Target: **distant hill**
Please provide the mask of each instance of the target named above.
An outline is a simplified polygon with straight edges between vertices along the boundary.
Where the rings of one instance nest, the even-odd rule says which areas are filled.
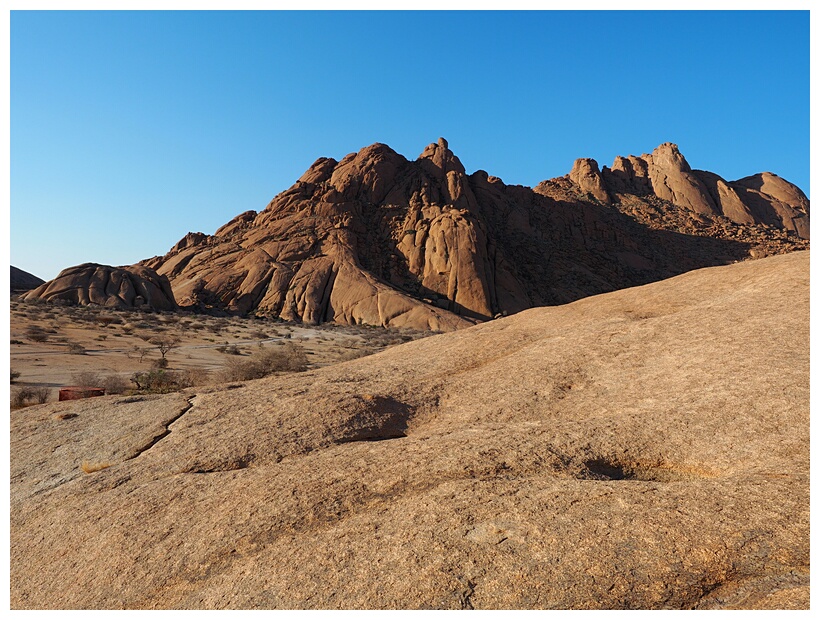
[[[38,277],[14,266],[10,266],[10,285],[11,291],[27,291],[36,288],[45,282]]]
[[[243,212],[212,234],[189,233],[164,256],[142,261],[169,279],[176,301],[181,307],[214,308],[312,323],[327,322],[450,330],[533,307],[566,303],[588,296],[664,279],[697,268],[808,248],[809,202],[800,189],[773,174],[763,173],[730,182],[711,172],[693,170],[675,145],[665,142],[650,154],[616,158],[612,167],[600,169],[593,159],[578,159],[567,176],[542,182],[535,188],[509,185],[481,170],[469,175],[443,138],[410,161],[384,144],[373,144],[340,160],[319,158],[291,188],[277,195],[262,212]]]

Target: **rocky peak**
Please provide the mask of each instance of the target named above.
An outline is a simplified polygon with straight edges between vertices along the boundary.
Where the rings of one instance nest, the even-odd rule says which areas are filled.
[[[308,169],[299,179],[298,182],[315,184],[325,181],[329,179],[334,169],[339,162],[332,158],[320,157]]]
[[[580,188],[582,192],[592,195],[595,199],[605,204],[610,204],[610,199],[605,186],[604,181],[596,160],[589,158],[576,159],[569,175],[569,179]]]
[[[676,144],[669,142],[665,142],[654,149],[651,155],[644,154],[643,158],[658,168],[663,170],[667,174],[677,172],[691,172],[691,168]]]
[[[13,266],[10,266],[10,289],[13,291],[23,291],[33,289],[43,284],[44,282],[41,278]]]
[[[208,238],[208,236],[200,232],[189,232],[172,247],[171,252],[177,252],[189,247],[192,247],[200,244]]]
[[[769,172],[764,172],[746,177],[733,182],[734,185],[738,185],[748,189],[757,191],[770,196],[786,204],[796,204],[808,209],[809,201],[801,189],[773,173]]]
[[[329,178],[331,193],[325,195],[324,199],[329,202],[361,200],[374,204],[381,202],[394,184],[399,171],[409,162],[387,145],[380,143],[375,143],[345,157],[335,166]]]
[[[418,160],[432,176],[443,177],[449,172],[454,171],[461,174],[465,174],[465,169],[461,162],[448,147],[448,142],[441,136],[437,143],[432,143],[427,146],[418,158]]]

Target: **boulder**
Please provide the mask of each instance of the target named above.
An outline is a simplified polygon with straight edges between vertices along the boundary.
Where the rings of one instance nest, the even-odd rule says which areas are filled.
[[[96,305],[119,309],[147,306],[155,310],[176,310],[177,306],[168,278],[143,265],[136,265],[117,267],[92,263],[87,263],[65,269],[54,279],[41,285],[23,296],[24,301],[38,299],[51,302],[56,301],[78,305]]]

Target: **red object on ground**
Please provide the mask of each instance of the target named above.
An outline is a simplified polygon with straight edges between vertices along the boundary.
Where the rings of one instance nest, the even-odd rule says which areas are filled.
[[[71,387],[60,388],[58,399],[60,401],[81,399],[90,397],[101,396],[105,395],[105,390],[101,388],[82,386],[71,386]]]

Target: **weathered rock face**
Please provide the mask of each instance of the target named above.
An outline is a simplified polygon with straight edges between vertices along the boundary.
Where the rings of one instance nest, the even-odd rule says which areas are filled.
[[[810,555],[809,252],[794,253],[689,273],[670,280],[590,298],[559,307],[533,309],[508,318],[406,344],[366,358],[305,373],[246,382],[240,387],[137,398],[109,397],[31,407],[10,413],[10,602],[12,608],[759,608],[808,608]]]
[[[92,304],[114,308],[130,308],[147,306],[157,310],[173,310],[177,307],[171,287],[166,277],[158,274],[152,269],[143,265],[116,267],[91,263],[88,263],[65,269],[53,280],[44,283],[24,296],[24,300],[41,299],[47,301],[61,301],[72,304],[86,305]]]
[[[765,207],[746,206],[750,195],[763,204],[769,199],[782,223],[799,191],[776,178],[732,187],[691,170],[674,145],[661,145],[651,156],[619,158],[611,171],[588,159],[577,160],[569,177],[543,183],[535,189],[508,185],[481,170],[469,175],[443,138],[425,148],[418,159],[410,162],[384,144],[374,144],[339,160],[319,158],[290,189],[278,195],[262,212],[247,211],[211,234],[189,233],[164,256],[142,261],[169,279],[181,306],[218,307],[240,313],[251,312],[311,323],[330,321],[447,331],[535,306],[563,303],[590,295],[654,281],[695,268],[747,259],[752,250],[759,256],[805,247],[801,241],[756,226]],[[643,221],[620,207],[631,200],[648,204],[653,200],[672,207],[697,225],[696,236],[683,236],[680,227],[665,226],[675,233],[646,226],[646,208],[640,209]],[[729,223],[743,222],[752,228],[738,238],[706,229],[724,211],[733,218]],[[791,228],[807,231],[808,201],[789,218]]]
[[[14,266],[10,266],[10,287],[11,291],[25,291],[33,289],[44,283],[42,279],[34,275],[24,271]]]
[[[587,193],[597,200],[605,204],[609,203],[610,199],[606,189],[605,184],[597,163],[594,159],[586,158],[576,160],[570,173],[569,178],[574,184],[578,186],[581,192]]]
[[[679,220],[681,215],[701,224],[713,222],[722,217],[736,224],[747,226],[763,225],[791,232],[800,239],[809,239],[809,201],[799,188],[771,173],[765,172],[731,182],[726,181],[714,173],[692,169],[675,144],[664,142],[651,153],[640,156],[616,157],[611,169],[606,167],[599,173],[597,161],[590,159],[578,160],[567,178],[575,192],[583,196],[590,196],[603,204],[635,203],[634,197],[654,197],[680,208]],[[546,195],[551,195],[554,184],[546,182],[535,189]],[[663,221],[655,223],[657,227],[663,227]]]

